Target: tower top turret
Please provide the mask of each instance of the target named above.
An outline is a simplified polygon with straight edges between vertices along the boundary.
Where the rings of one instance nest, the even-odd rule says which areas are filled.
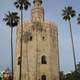
[[[34,7],[33,5],[32,10],[32,21],[37,21],[41,22],[44,21],[44,8],[40,5],[42,4],[42,0],[33,0]]]
[[[41,5],[42,4],[42,0],[35,0],[33,1],[34,5],[36,4],[40,4]]]

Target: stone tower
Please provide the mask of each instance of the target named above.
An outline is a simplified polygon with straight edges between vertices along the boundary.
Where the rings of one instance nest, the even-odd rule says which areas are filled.
[[[53,23],[46,21],[45,22],[44,15],[44,9],[41,4],[42,4],[42,0],[34,0],[33,3],[34,4],[32,8],[32,19],[30,21],[24,22],[23,31],[23,36],[22,40],[23,38],[22,46],[23,44],[22,51],[22,69],[21,80],[59,80],[59,71],[58,56],[59,56],[58,53],[58,37],[57,26]],[[21,36],[20,31],[20,27],[21,26],[17,27],[17,31],[16,48],[16,61],[14,69],[14,78],[15,80],[19,80],[19,76],[20,68],[19,70],[20,64],[20,34]]]

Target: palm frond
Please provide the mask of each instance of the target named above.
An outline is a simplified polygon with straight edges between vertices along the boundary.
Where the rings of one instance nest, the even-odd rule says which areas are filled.
[[[26,3],[29,7],[31,4],[31,3],[27,1]]]
[[[25,5],[24,8],[26,11],[28,9],[28,5]]]
[[[3,18],[3,21],[7,21],[9,19],[7,18]]]
[[[78,14],[78,16],[77,21],[79,25],[80,23],[80,14]]]
[[[17,5],[18,3],[19,2],[14,2],[14,5]]]
[[[72,9],[71,17],[72,17],[76,16],[76,12],[73,10]]]

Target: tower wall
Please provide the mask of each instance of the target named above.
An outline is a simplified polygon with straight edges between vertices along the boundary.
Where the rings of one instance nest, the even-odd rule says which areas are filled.
[[[42,32],[41,30],[36,28],[37,27],[41,27],[38,22],[37,26],[35,22],[35,24],[31,22],[27,23],[25,23],[24,26],[23,38],[26,32],[30,32],[31,34],[30,36],[33,38],[30,41],[30,37],[28,41],[27,40],[26,42],[24,37],[23,39],[23,46],[22,61],[22,80],[41,80],[41,76],[44,75],[46,75],[46,80],[59,80],[59,75],[58,70],[59,72],[58,61],[58,50],[57,35],[58,37],[57,33],[57,29],[56,26],[50,23],[41,23],[42,27]],[[20,49],[20,26],[17,30],[17,39],[16,43],[17,41],[16,45],[17,43],[16,48],[16,59],[15,74],[15,80],[18,80],[19,74],[19,67],[20,65],[18,63],[18,59],[20,55],[20,51],[19,53]],[[45,56],[46,58],[46,64],[43,64],[42,61],[42,56]],[[29,35],[26,35],[27,38]],[[34,29],[33,27],[34,25]]]

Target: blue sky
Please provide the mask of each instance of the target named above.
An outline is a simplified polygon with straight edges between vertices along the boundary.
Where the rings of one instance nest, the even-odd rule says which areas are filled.
[[[78,25],[76,19],[77,21],[77,14],[80,13],[80,0],[43,0],[43,6],[45,10],[45,19],[55,22],[58,26],[59,42],[59,47],[60,63],[60,69],[66,72],[68,72],[74,70],[73,62],[73,58],[71,44],[69,29],[69,27],[68,22],[65,22],[62,18],[61,14],[63,13],[61,12],[64,7],[68,5],[72,6],[76,11],[77,12],[76,17],[72,19],[72,25],[73,35],[75,48],[76,56],[77,64],[80,60],[80,52],[79,54],[80,50],[79,52],[80,48],[80,25]],[[2,70],[6,68],[6,67],[10,67],[10,28],[7,26],[5,24],[2,20],[4,16],[4,14],[8,12],[9,10],[12,11],[18,11],[19,13],[19,10],[16,10],[13,4],[13,2],[16,0],[0,0],[0,70]],[[32,5],[26,12],[24,10],[24,20],[29,20],[31,17],[31,9]],[[14,30],[14,60],[15,58],[15,50],[16,34],[16,27]],[[29,1],[34,1],[32,0],[31,0]]]

